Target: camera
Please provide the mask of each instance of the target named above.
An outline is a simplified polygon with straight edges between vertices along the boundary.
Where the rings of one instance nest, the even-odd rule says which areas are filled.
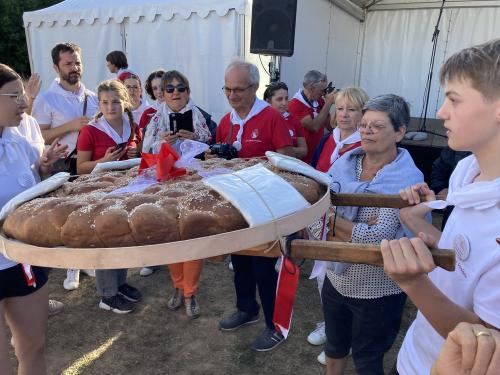
[[[329,82],[326,88],[325,89],[325,94],[328,94],[334,91],[335,90],[335,86],[333,86],[332,82]]]
[[[230,160],[238,157],[238,152],[235,147],[229,144],[228,144],[217,143],[210,146],[210,152],[212,155],[216,155],[227,160]]]

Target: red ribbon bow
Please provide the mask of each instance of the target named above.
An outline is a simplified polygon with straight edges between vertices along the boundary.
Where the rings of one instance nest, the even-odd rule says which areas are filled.
[[[158,154],[142,153],[139,171],[140,175],[144,170],[152,167],[156,165],[156,173],[157,181],[161,182],[181,176],[187,173],[185,168],[176,168],[174,165],[177,160],[179,160],[179,156],[175,150],[167,143],[162,143],[160,150]]]

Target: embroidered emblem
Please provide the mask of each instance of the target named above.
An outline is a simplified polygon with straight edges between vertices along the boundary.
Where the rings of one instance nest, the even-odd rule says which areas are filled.
[[[457,258],[461,260],[462,261],[466,261],[470,256],[470,244],[469,240],[466,236],[462,234],[458,234],[454,239],[453,243],[453,247],[455,251]]]
[[[251,138],[254,139],[258,138],[258,129],[254,129],[251,134]]]

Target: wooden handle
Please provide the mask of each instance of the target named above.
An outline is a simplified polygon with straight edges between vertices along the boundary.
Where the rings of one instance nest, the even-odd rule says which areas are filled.
[[[383,260],[379,245],[357,244],[342,242],[301,240],[292,240],[292,256],[295,258],[320,260],[353,263],[368,264],[376,266],[383,266]],[[436,266],[452,272],[455,268],[455,256],[454,251],[439,249],[430,249]],[[257,249],[250,249],[239,252],[235,254],[242,255],[260,256],[271,257],[277,257],[281,255],[280,247],[277,243],[269,252],[263,252],[261,247]]]
[[[337,193],[331,192],[330,196],[332,205],[339,206],[353,206],[376,207],[399,208],[410,206],[408,202],[404,200],[398,195],[369,194],[355,194]],[[423,196],[421,200],[425,200]]]
[[[337,193],[330,191],[330,196],[332,205],[339,206],[354,206],[373,207],[402,208],[412,206],[408,202],[404,200],[398,195],[370,194],[366,193],[362,194],[357,194]],[[436,199],[446,200],[446,195],[437,195]],[[419,200],[424,203],[426,200],[425,196],[421,195]]]

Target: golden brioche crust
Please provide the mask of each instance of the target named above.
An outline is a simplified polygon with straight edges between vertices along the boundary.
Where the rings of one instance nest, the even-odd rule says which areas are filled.
[[[205,186],[196,172],[189,170],[188,174],[179,178],[150,186],[140,193],[109,194],[115,190],[128,185],[137,175],[139,169],[133,168],[127,171],[116,171],[93,175],[82,176],[72,182],[65,183],[62,187],[46,196],[35,199],[22,205],[9,215],[3,225],[4,233],[8,236],[29,244],[46,247],[64,246],[74,248],[111,247],[123,247],[164,243],[213,235],[249,227],[241,213],[216,192]],[[279,171],[278,174],[293,185],[309,203],[314,204],[320,197],[322,187],[315,181],[301,175]],[[211,159],[201,163],[205,169],[222,168],[238,170],[266,161],[260,159],[235,159],[228,161],[221,159]]]

